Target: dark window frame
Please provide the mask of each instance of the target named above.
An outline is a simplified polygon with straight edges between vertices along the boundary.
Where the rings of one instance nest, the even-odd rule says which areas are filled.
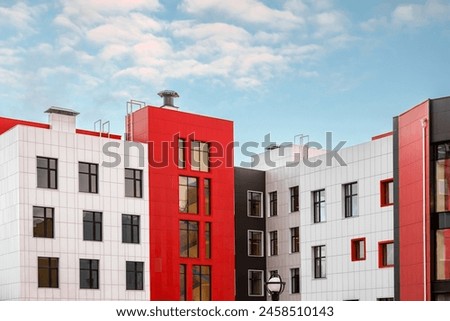
[[[131,244],[140,244],[140,222],[140,216],[138,215],[126,214],[122,214],[122,243]],[[129,219],[129,223],[126,222],[126,219]]]
[[[212,250],[211,237],[211,232],[212,234],[211,227],[212,223],[210,222],[205,222],[205,232],[204,230],[205,238],[205,258],[207,259],[211,259]]]
[[[269,193],[269,216],[272,217],[277,216],[278,214],[277,208],[278,210],[277,201],[277,191],[274,191]]]
[[[79,162],[79,171],[78,169],[79,177],[79,192],[87,193],[91,193],[98,194],[99,192],[99,168],[98,164],[94,163],[83,162]],[[83,187],[81,177],[87,176],[88,185],[87,187]],[[81,169],[82,165],[87,165],[89,170],[85,171],[81,171],[83,170]]]
[[[86,241],[100,241],[100,243],[103,239],[103,212],[87,211],[83,210],[83,240]],[[87,224],[88,224],[92,225],[91,230],[93,235],[89,236],[87,234]],[[86,216],[87,214],[91,214],[92,216],[92,220],[86,220]],[[98,224],[100,226],[100,230],[101,231],[97,232],[97,228]],[[100,218],[98,221],[98,217]]]
[[[211,266],[205,265],[193,265],[192,271],[193,277],[192,289],[193,295],[193,300],[195,300],[195,289],[199,287],[199,295],[200,301],[212,301],[212,271]],[[199,286],[195,287],[196,283],[196,276],[198,276],[199,281]],[[207,290],[206,294],[204,291],[206,287],[205,284],[208,285]],[[203,271],[208,271],[206,272]]]
[[[348,183],[343,185],[344,193],[344,217],[347,218],[353,217],[357,217],[359,213],[358,212],[359,208],[358,199],[358,183],[356,182],[351,182],[353,183]],[[356,200],[356,210],[355,208],[353,200]],[[353,212],[356,211],[356,213]]]
[[[270,231],[269,234],[269,244],[270,242],[269,250],[269,254],[270,256],[274,256],[278,255],[278,231]]]
[[[38,288],[59,288],[59,258],[53,257],[38,257]],[[48,283],[41,279],[41,274],[42,272],[46,274],[47,279]],[[54,266],[56,261],[56,267]],[[43,263],[47,263],[44,266]],[[56,276],[55,274],[56,271]]]
[[[179,213],[195,214],[199,214],[199,197],[198,193],[199,189],[199,180],[197,177],[185,176],[179,176]],[[181,206],[181,201],[186,202],[184,209]],[[195,205],[194,211],[190,209],[192,205]],[[186,194],[182,195],[184,188],[186,189]],[[192,196],[195,196],[195,200],[191,200]]]
[[[187,282],[186,284],[187,278],[187,269],[186,264],[180,264],[180,301],[186,301],[187,299]]]
[[[204,212],[207,216],[211,215],[211,180],[212,179],[206,178],[204,180]]]
[[[199,258],[200,246],[199,242],[200,238],[199,231],[200,225],[198,221],[180,220],[179,223],[179,253],[180,257],[185,258]],[[185,236],[185,240],[182,240],[182,231],[184,231]],[[186,246],[186,250],[183,249],[183,244],[187,245]],[[192,235],[193,239],[190,239]],[[191,246],[192,243],[195,246]]]
[[[138,169],[126,168],[125,169],[125,197],[143,198],[143,170]],[[127,186],[127,181],[131,181],[133,186],[132,191],[130,191],[126,188]]]
[[[81,259],[79,260],[80,268],[80,289],[99,289],[100,287],[100,261],[96,259]],[[89,277],[88,278],[88,285],[84,285],[82,280],[84,279],[83,276],[83,272],[87,272]],[[88,268],[84,268],[82,267],[82,263],[88,263],[89,267]]]
[[[291,285],[291,294],[299,294],[300,292],[300,269],[298,268],[292,268],[290,269]]]
[[[36,165],[37,175],[37,187],[40,188],[54,189],[58,189],[58,159],[39,156],[38,155],[36,159],[37,163]],[[45,178],[44,182],[40,182],[39,177],[40,177],[39,172],[43,172]],[[40,161],[44,161],[46,162],[45,166],[40,166]],[[54,177],[54,183],[52,177],[52,173],[54,174],[53,179]],[[51,164],[54,163],[54,166]]]
[[[144,262],[132,261],[126,261],[126,290],[134,290],[138,291],[144,289]]]
[[[291,248],[291,252],[289,253],[299,253],[300,251],[300,244],[299,239],[300,241],[299,234],[299,227],[291,227],[290,230]]]
[[[321,189],[312,192],[313,202],[313,222],[315,223],[319,223],[326,222],[326,198],[325,189]]]
[[[321,245],[317,246],[313,246],[313,278],[316,279],[321,279],[326,278],[326,246],[324,245]]]
[[[204,142],[196,140],[191,140],[191,170],[196,171],[205,172],[209,172],[209,166],[210,168],[209,160],[210,148],[209,143]],[[195,159],[197,156],[197,160]]]
[[[290,213],[298,212],[299,210],[299,187],[298,185],[289,188],[290,194]]]
[[[183,138],[178,138],[178,160],[178,164],[177,164],[179,169],[185,169],[186,167],[186,148],[187,150],[186,140]]]
[[[54,238],[55,232],[55,209],[51,207],[33,206],[33,237],[44,238]],[[37,224],[40,224],[35,222],[38,220],[43,220],[44,225],[43,233],[42,235],[38,235],[39,229],[37,228]],[[39,209],[43,209],[43,216],[37,216],[35,211]],[[50,210],[51,217],[48,217],[48,210]],[[49,225],[51,226],[50,231],[49,230]]]

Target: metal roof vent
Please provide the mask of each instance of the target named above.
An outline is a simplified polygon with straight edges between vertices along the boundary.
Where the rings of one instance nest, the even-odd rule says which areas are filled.
[[[163,104],[161,107],[161,108],[165,108],[177,110],[179,108],[178,107],[174,105],[174,98],[178,98],[179,97],[178,93],[172,90],[163,90],[158,93],[159,96],[163,98]]]

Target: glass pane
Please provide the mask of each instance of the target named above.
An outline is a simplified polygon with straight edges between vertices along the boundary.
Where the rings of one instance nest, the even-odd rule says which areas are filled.
[[[91,188],[90,192],[95,193],[97,193],[97,176],[92,175],[90,178],[91,184]]]
[[[125,196],[128,197],[134,197],[134,181],[130,179],[125,179]]]
[[[89,192],[89,175],[80,173],[79,176],[79,191],[82,192]]]
[[[49,168],[55,170],[57,169],[57,160],[55,159],[49,159]]]
[[[43,188],[48,188],[48,180],[47,176],[48,170],[39,168],[37,170],[37,186]]]
[[[128,178],[133,179],[134,177],[134,170],[130,169],[125,169],[125,178]]]
[[[179,235],[180,251],[180,256],[183,257],[188,257],[188,239],[187,226],[187,222],[185,221],[180,221],[179,224],[179,229],[180,237]]]
[[[386,245],[386,265],[393,265],[394,263],[394,245],[393,243],[389,243],[387,244]]]
[[[97,174],[97,171],[98,169],[96,164],[90,164],[90,173],[93,174]]]
[[[58,288],[58,270],[57,268],[53,268],[50,273],[51,274],[50,277],[51,284],[48,285],[53,288]]]
[[[439,280],[450,280],[450,229],[445,229],[443,230],[436,230],[436,271],[438,281]]]
[[[185,301],[186,299],[186,269],[185,265],[180,265],[180,301]]]
[[[37,167],[44,168],[48,168],[48,159],[46,158],[41,157],[37,157]]]
[[[49,186],[47,187],[52,188],[56,188],[57,186],[57,182],[56,171],[50,171],[50,179]]]
[[[89,164],[85,163],[79,163],[79,172],[82,173],[88,173],[89,171]]]

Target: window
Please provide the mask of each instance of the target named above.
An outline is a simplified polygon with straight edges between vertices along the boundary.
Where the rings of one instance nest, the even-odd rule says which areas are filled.
[[[193,177],[179,176],[179,213],[185,213],[198,214],[198,182],[197,178]]]
[[[37,157],[37,187],[44,188],[57,189],[57,159],[41,157]]]
[[[290,269],[291,279],[291,293],[293,294],[300,293],[300,283],[299,268],[292,268],[294,269]]]
[[[142,198],[143,182],[143,172],[142,170],[132,169],[125,169],[125,196],[128,197]]]
[[[393,205],[394,201],[394,192],[393,183],[394,185],[393,179],[388,179],[380,182],[380,195],[381,201],[380,199],[381,205],[382,207],[386,206]]]
[[[313,194],[313,209],[314,223],[326,222],[326,216],[325,191],[324,189],[312,192]]]
[[[344,213],[346,218],[358,216],[358,184],[356,183],[349,183],[351,184],[346,184],[343,186],[344,190]]]
[[[100,212],[83,211],[83,240],[88,241],[102,241],[102,213]]]
[[[351,242],[351,260],[354,261],[361,261],[366,259],[366,239],[364,238],[359,238],[357,239],[352,239]]]
[[[127,261],[126,264],[126,290],[143,290],[144,284],[143,286],[144,280],[144,264],[143,262],[139,262]]]
[[[270,243],[270,256],[278,255],[278,235],[277,231],[273,231],[269,233]]]
[[[54,238],[54,209],[46,207],[38,207],[34,206],[33,209],[33,237]]]
[[[193,265],[193,291],[192,293],[193,297],[193,301],[211,301],[211,269],[209,266],[205,266]]]
[[[122,242],[124,243],[128,243],[139,244],[140,242],[140,216],[136,215],[134,215],[122,214]]]
[[[442,229],[436,231],[436,280],[450,280],[450,229]]]
[[[186,141],[183,139],[179,138],[178,141],[178,166],[181,170],[182,169],[186,168]]]
[[[294,212],[299,211],[299,187],[297,186],[290,188],[290,212]]]
[[[248,246],[248,255],[251,256],[257,256],[262,257],[263,255],[263,232],[261,231],[248,231],[248,237],[249,241]]]
[[[295,227],[290,229],[291,239],[291,253],[298,253],[299,251],[299,227]]]
[[[375,300],[380,301],[394,301],[394,298],[392,297],[386,297],[384,298],[378,298]]]
[[[79,191],[81,192],[94,193],[98,193],[98,164],[94,164],[81,162],[79,164]]]
[[[324,245],[320,246],[317,246],[313,247],[313,260],[314,258],[313,267],[313,275],[315,279],[324,278],[326,277],[326,249]]]
[[[207,222],[205,224],[205,257],[208,259],[212,258],[211,257],[211,223]]]
[[[186,265],[182,264],[180,266],[180,301],[186,301]]]
[[[198,258],[198,245],[199,241],[198,230],[198,222],[188,221],[179,221],[180,245],[180,257]]]
[[[450,143],[444,143],[436,146],[435,151],[435,159],[436,157],[435,166],[435,212],[446,212],[450,211]]]
[[[263,291],[263,271],[259,270],[249,270],[248,273],[248,295],[251,296],[263,296],[264,292]]]
[[[38,257],[38,288],[59,288],[59,259],[50,257]]]
[[[277,192],[275,191],[270,193],[269,194],[269,204],[270,202],[269,209],[269,214],[272,218],[272,216],[277,216]]]
[[[253,217],[259,217],[259,218],[263,217],[262,204],[262,193],[260,192],[255,192],[249,191],[247,192],[248,204],[248,216]]]
[[[80,259],[80,289],[99,289],[99,260],[84,259]]]
[[[393,241],[382,241],[384,242],[379,242],[378,246],[379,254],[379,266],[380,268],[387,267],[392,267],[394,264],[394,245]]]
[[[209,144],[207,143],[202,142],[198,141],[192,141],[191,144],[191,169],[195,171],[197,171],[208,172],[209,168]]]
[[[211,195],[211,184],[210,179],[205,179],[204,182],[204,191],[205,209],[205,215],[210,215],[211,213],[211,199],[210,201]]]

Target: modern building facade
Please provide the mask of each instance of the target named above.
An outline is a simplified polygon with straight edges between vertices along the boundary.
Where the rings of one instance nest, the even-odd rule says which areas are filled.
[[[174,91],[164,91],[159,94],[165,99],[162,107],[146,106],[130,113],[127,117],[127,136],[129,140],[146,143],[149,151],[148,182],[148,197],[150,201],[150,260],[151,300],[235,300],[234,220],[233,122],[225,120],[183,112],[173,105],[173,98],[178,96]]]
[[[142,177],[148,177],[148,171],[144,164],[147,154],[147,147],[141,144],[139,149],[127,149],[118,135],[76,129],[76,111],[59,108],[49,108],[49,124],[30,122],[0,117],[0,300],[148,300],[150,287],[149,264],[148,193],[145,180],[131,184],[128,178],[131,172]],[[105,144],[112,144],[115,157],[111,158],[102,151]],[[122,161],[116,164],[111,164],[118,156]]]

